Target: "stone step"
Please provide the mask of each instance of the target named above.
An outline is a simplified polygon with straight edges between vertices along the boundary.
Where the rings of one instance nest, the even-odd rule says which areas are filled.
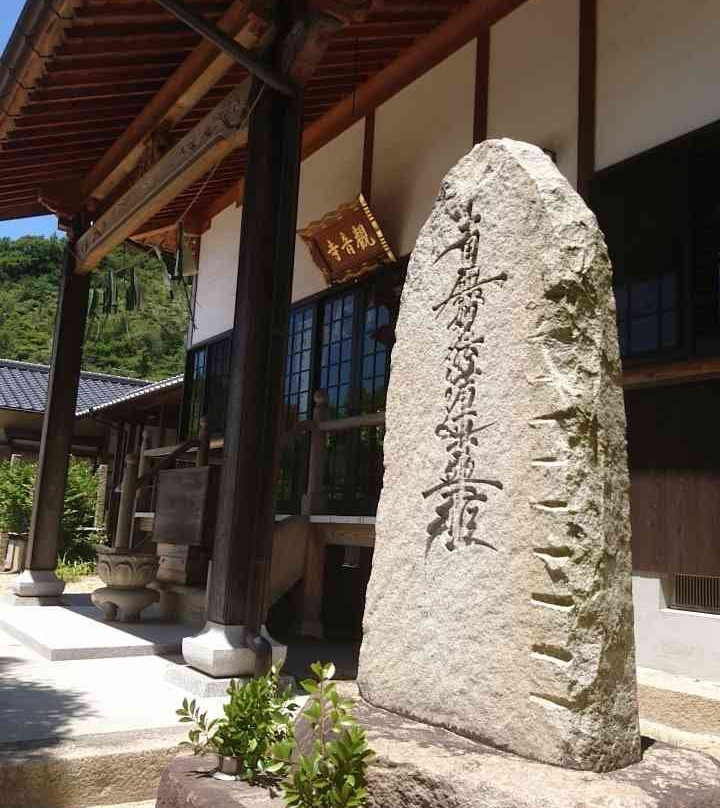
[[[8,634],[51,661],[176,654],[180,652],[183,638],[195,634],[197,629],[184,624],[165,622],[149,619],[136,623],[107,623],[98,609],[92,606],[79,606],[72,608],[57,606],[25,606],[0,608],[0,627]]]
[[[177,744],[187,736],[185,727],[167,729],[86,736],[63,740],[58,743],[43,743],[0,745],[0,808],[88,808],[104,806],[143,808],[153,808],[161,773],[178,754]]]

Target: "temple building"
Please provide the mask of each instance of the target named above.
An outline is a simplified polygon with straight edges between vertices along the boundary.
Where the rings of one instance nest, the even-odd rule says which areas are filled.
[[[125,240],[179,254],[193,304],[182,393],[178,379],[102,405],[102,418],[117,425],[110,445],[118,491],[128,458],[140,453],[141,474],[152,475],[151,490],[130,516],[131,541],[156,540],[164,605],[198,621],[202,632],[184,649],[189,663],[214,675],[246,673],[267,662],[273,634],[300,634],[358,641],[373,549],[375,511],[382,484],[385,393],[392,369],[393,333],[408,259],[445,174],[476,142],[505,137],[536,143],[549,155],[599,218],[612,257],[628,427],[637,665],[704,679],[720,680],[720,445],[715,423],[720,399],[720,104],[715,78],[720,70],[720,7],[707,0],[318,0],[286,3],[256,0],[28,0],[3,57],[0,75],[0,220],[56,212],[68,241],[40,460],[39,493],[19,596],[48,598],[59,591],[52,573],[57,545],[58,486],[71,444],[90,274],[105,254]],[[111,534],[128,515],[118,499],[109,509]]]

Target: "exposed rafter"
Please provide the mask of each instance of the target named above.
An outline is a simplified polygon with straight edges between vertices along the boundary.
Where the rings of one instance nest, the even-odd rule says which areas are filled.
[[[147,104],[141,113],[96,164],[83,183],[83,197],[103,198],[135,169],[142,157],[150,134],[162,124],[172,126],[188,114],[213,85],[233,66],[233,60],[209,42],[203,41],[191,53]],[[218,23],[218,27],[249,51],[256,50],[269,42],[273,34],[272,0],[235,0]]]
[[[78,0],[72,14],[63,10],[63,33],[51,50],[42,50],[42,70],[7,127],[6,137],[0,144],[0,219],[17,214],[38,216],[48,209],[37,200],[40,188],[46,205],[68,212],[82,202],[85,185],[104,160],[112,175],[101,199],[86,201],[96,221],[119,199],[141,173],[201,121],[248,74],[152,0]],[[330,111],[335,105],[465,5],[466,0],[375,0],[370,15],[364,20],[365,0],[307,0],[308,9],[336,15],[350,26],[346,29],[326,28],[330,41],[317,48],[322,59],[318,67],[310,58],[304,67],[313,74],[305,89],[304,124],[306,128]],[[150,229],[171,226],[193,201],[191,216],[205,209],[243,175],[247,165],[244,148],[226,157],[209,181],[201,180],[183,191],[145,225]],[[25,36],[42,30],[33,22],[41,12],[50,14],[47,0],[26,0],[18,32],[11,38],[3,57],[20,80],[41,57],[31,49],[41,43]],[[217,26],[241,0],[183,0],[193,11]],[[171,80],[183,63],[187,70],[201,51],[219,69],[201,67],[198,81],[193,74],[187,92]],[[137,124],[149,121],[142,113],[163,99],[163,113],[138,133]],[[0,66],[0,95],[13,88]],[[242,0],[263,11],[272,0]],[[64,9],[63,0],[52,0],[56,9]],[[0,124],[8,124],[0,110]]]
[[[266,64],[260,60],[249,50],[240,45],[217,26],[206,20],[202,16],[197,14],[181,0],[154,0],[160,5],[202,36],[206,40],[211,42],[228,56],[236,61],[269,86],[285,95],[292,95],[296,92],[293,87]]]
[[[247,78],[168,152],[162,157],[88,229],[76,245],[77,271],[88,272],[116,246],[132,235],[190,186],[220,164],[225,157],[246,142],[248,118],[257,95],[251,79]],[[328,45],[333,31],[338,30],[344,23],[336,16],[314,11],[296,25],[284,42],[282,64],[284,76],[299,87],[312,75]],[[356,14],[359,0],[347,0]]]
[[[69,25],[74,11],[83,0],[56,0],[52,10],[47,3],[36,0],[26,5],[5,51],[3,67],[0,71],[0,141],[13,129],[16,117],[28,102],[31,89],[35,87],[45,73],[45,65],[64,38],[65,30]]]
[[[429,34],[404,51],[386,67],[357,88],[306,128],[303,135],[302,152],[303,159],[307,158],[373,111],[379,106],[463,46],[477,37],[478,33],[523,4],[527,0],[472,0],[468,4]],[[241,178],[210,204],[200,215],[207,222],[231,204],[242,204],[245,181]]]

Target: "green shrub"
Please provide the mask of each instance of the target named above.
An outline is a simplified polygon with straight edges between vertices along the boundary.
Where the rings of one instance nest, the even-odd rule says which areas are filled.
[[[92,547],[95,540],[93,532],[82,529],[93,526],[97,488],[97,480],[87,462],[71,458],[68,471],[64,507],[61,523],[62,543],[60,554],[67,563],[90,560],[95,557]],[[33,462],[16,462],[2,461],[0,465],[0,530],[16,533],[26,533],[29,529],[37,464]]]
[[[61,554],[66,562],[81,561],[89,561],[95,558],[93,546],[97,539],[94,532],[86,530],[94,525],[97,490],[97,479],[88,463],[71,457],[68,471],[61,528],[63,541]]]
[[[195,724],[189,733],[189,740],[180,746],[192,749],[195,754],[215,753],[222,756],[239,758],[241,764],[242,778],[251,781],[259,778],[274,778],[285,773],[286,764],[273,756],[274,745],[289,741],[292,736],[292,717],[295,707],[291,702],[290,690],[279,691],[278,667],[273,666],[267,675],[255,678],[240,686],[233,679],[227,691],[230,700],[223,706],[224,717],[209,721],[194,701],[183,700],[182,708],[176,711],[182,722]]]
[[[29,530],[36,465],[32,463],[3,461],[0,465],[0,529],[5,532],[18,533],[25,533]]]
[[[311,696],[301,715],[310,725],[315,739],[312,754],[299,756],[293,774],[282,784],[287,808],[362,808],[367,801],[366,782],[367,767],[374,754],[368,747],[365,732],[358,726],[350,711],[354,703],[340,698],[332,681],[335,671],[334,665],[317,662],[310,667],[317,678],[303,681],[300,686]],[[290,764],[293,752],[293,743],[287,742],[275,746],[275,755],[286,765]]]

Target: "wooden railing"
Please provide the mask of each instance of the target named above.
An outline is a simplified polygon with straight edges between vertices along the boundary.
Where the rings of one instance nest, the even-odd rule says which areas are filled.
[[[321,388],[313,394],[314,406],[312,419],[298,423],[293,430],[295,434],[306,432],[311,433],[306,491],[302,498],[301,513],[307,516],[325,511],[326,505],[326,491],[323,482],[323,476],[326,459],[326,448],[325,433],[343,431],[369,427],[380,427],[385,425],[385,411],[337,419],[330,419],[327,395]]]
[[[130,547],[137,504],[142,491],[155,484],[159,472],[173,467],[178,459],[195,450],[195,466],[208,466],[210,442],[208,419],[202,418],[200,425],[199,437],[189,439],[174,447],[161,447],[153,449],[144,445],[141,456],[133,452],[126,457],[124,473],[122,481],[116,528],[113,546],[124,549]],[[161,457],[157,464],[148,469],[153,460]]]
[[[156,483],[159,472],[173,467],[178,460],[195,451],[194,463],[196,467],[207,466],[209,462],[210,442],[209,425],[206,418],[202,418],[198,437],[189,439],[176,446],[152,448],[144,444],[140,454],[132,453],[127,456],[120,491],[120,499],[113,545],[118,548],[127,548],[131,546],[136,511],[143,511],[142,494]],[[289,432],[289,436],[310,432],[310,446],[306,489],[301,501],[301,514],[307,516],[325,511],[327,494],[323,479],[326,460],[326,447],[325,434],[332,432],[345,431],[367,427],[382,427],[385,423],[385,412],[378,412],[338,419],[330,419],[327,395],[324,390],[317,390],[314,395],[313,419],[297,423]]]

